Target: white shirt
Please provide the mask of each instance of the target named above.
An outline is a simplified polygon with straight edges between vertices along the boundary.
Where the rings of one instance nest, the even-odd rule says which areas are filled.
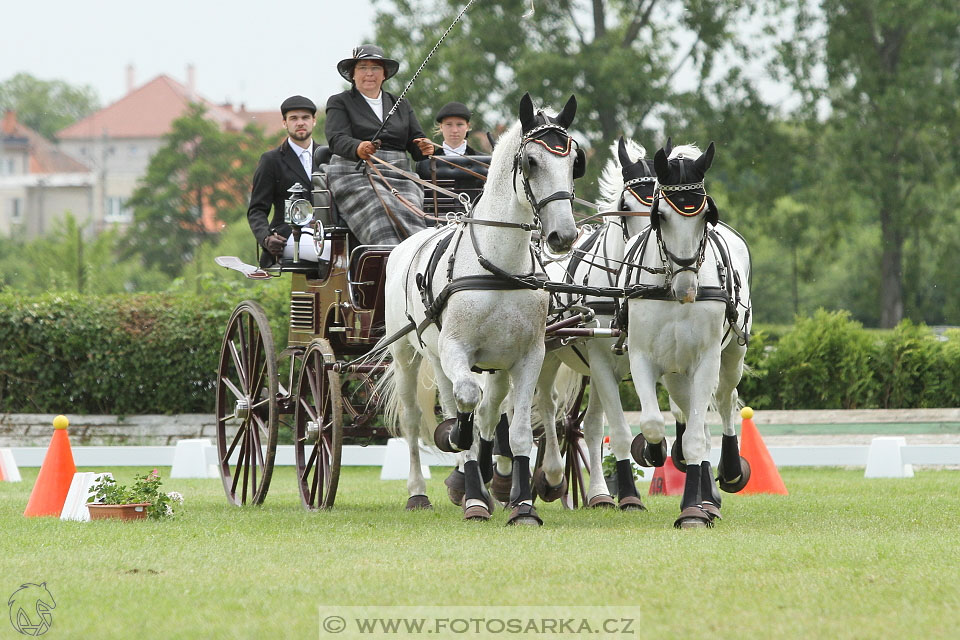
[[[288,136],[288,144],[295,155],[299,158],[307,176],[312,176],[313,143],[311,140],[309,147],[305,149],[296,144]]]
[[[467,144],[465,140],[461,145],[455,148],[449,146],[446,141],[444,141],[442,147],[446,155],[458,155],[462,156],[466,154]]]
[[[383,107],[382,90],[376,98],[372,99],[361,93],[361,94],[380,121],[383,122]]]

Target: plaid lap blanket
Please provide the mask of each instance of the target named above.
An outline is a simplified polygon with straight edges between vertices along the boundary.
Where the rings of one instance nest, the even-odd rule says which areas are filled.
[[[327,168],[329,184],[339,212],[351,230],[363,244],[378,244],[397,245],[405,238],[427,227],[427,222],[412,212],[396,198],[376,175],[371,172],[374,187],[381,197],[374,193],[363,165],[359,170],[355,169],[356,161],[334,156]],[[379,164],[378,168],[390,184],[410,203],[422,210],[423,204],[423,191],[420,186]],[[409,171],[410,164],[405,152],[381,150],[375,155],[403,170]],[[404,229],[398,230],[385,210],[381,198]]]

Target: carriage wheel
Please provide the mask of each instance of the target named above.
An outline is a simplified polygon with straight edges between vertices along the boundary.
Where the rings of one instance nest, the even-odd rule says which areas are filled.
[[[278,434],[278,386],[276,357],[272,335],[266,314],[257,302],[245,301],[237,306],[229,320],[222,344],[217,376],[216,427],[219,468],[227,498],[234,505],[261,504],[266,497],[273,470]]]
[[[590,474],[588,453],[583,438],[582,423],[585,410],[581,409],[582,401],[589,378],[585,377],[574,402],[569,406],[556,426],[560,451],[564,464],[564,475],[567,481],[567,488],[561,499],[563,506],[571,510],[587,504],[586,494],[588,486],[584,479],[584,472]],[[542,466],[544,454],[544,440],[542,436],[538,438],[538,449],[535,470]]]
[[[298,382],[294,426],[294,444],[298,486],[302,504],[308,511],[333,507],[339,480],[343,433],[342,406],[339,374],[325,367],[323,362],[333,360],[333,353],[328,341],[320,339],[313,342],[306,351]]]

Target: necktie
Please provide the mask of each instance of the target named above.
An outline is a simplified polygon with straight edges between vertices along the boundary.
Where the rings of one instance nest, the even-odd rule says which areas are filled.
[[[301,162],[304,168],[305,172],[308,177],[311,176],[310,150],[306,149],[301,152],[300,157]]]

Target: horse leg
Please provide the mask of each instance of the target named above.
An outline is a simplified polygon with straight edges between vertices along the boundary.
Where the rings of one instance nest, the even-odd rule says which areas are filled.
[[[611,350],[600,347],[589,350],[591,369],[591,401],[595,394],[600,402],[610,426],[610,439],[611,449],[617,461],[616,466],[619,507],[623,510],[645,510],[636,487],[630,455],[631,451],[631,432],[624,415],[619,394],[619,383],[620,377],[616,372],[616,363]],[[596,474],[602,478],[602,473]]]
[[[452,383],[453,396],[456,408],[456,421],[454,425],[446,419],[435,431],[435,443],[441,450],[452,452],[466,451],[472,447],[474,440],[474,411],[482,396],[481,388],[471,370],[472,363],[466,349],[460,344],[451,341],[441,342],[440,356],[441,370],[447,373]]]
[[[543,361],[544,353],[543,342],[537,342],[524,357],[518,360],[510,370],[513,387],[514,415],[510,430],[510,448],[514,455],[513,478],[510,502],[514,507],[508,519],[508,525],[517,524],[530,524],[543,525],[533,505],[533,498],[530,482],[530,459],[533,443],[531,416],[533,394]]]
[[[480,438],[479,454],[478,459],[484,483],[489,483],[493,477],[494,470],[493,463],[494,440],[498,426],[503,417],[499,411],[509,389],[509,381],[508,374],[503,371],[498,371],[489,375],[484,386],[485,391],[481,402],[476,412]]]
[[[408,444],[410,461],[407,487],[409,496],[406,506],[406,510],[428,509],[432,507],[426,493],[426,488],[420,464],[419,431],[421,412],[417,399],[417,378],[421,357],[407,341],[399,341],[391,346],[394,363],[396,390],[400,403],[400,417],[401,431]]]
[[[710,442],[706,417],[707,407],[716,390],[719,368],[719,354],[709,349],[702,357],[700,362],[685,385],[667,383],[672,396],[676,397],[678,404],[687,416],[688,422],[683,438],[683,449],[687,464],[684,493],[681,503],[681,514],[674,523],[677,528],[699,528],[711,526],[713,519],[703,505],[705,501],[710,502],[713,495],[712,490],[708,493],[704,493],[705,484],[703,474],[710,473],[710,467],[707,457],[709,453]],[[688,406],[684,406],[683,390],[687,392]]]
[[[682,448],[682,439],[686,426],[686,418],[671,394],[669,398],[670,402],[671,412],[675,420],[675,439],[670,451],[673,462],[675,467],[682,472],[686,470],[686,465]]]
[[[644,442],[643,449],[650,445],[653,450],[664,441],[665,435],[664,420],[659,408],[656,390],[656,383],[661,374],[660,370],[644,355],[637,350],[630,352],[630,367],[636,392],[641,405],[640,427]]]
[[[615,505],[602,473],[602,457],[603,413],[600,402],[592,392],[589,397],[583,421],[584,439],[588,449],[591,473],[587,497],[587,505],[591,507],[611,507]]]
[[[504,504],[509,503],[512,484],[512,471],[513,457],[509,442],[509,420],[506,413],[501,413],[495,431],[494,452],[495,462],[491,484],[491,492],[498,501]]]
[[[556,426],[556,417],[557,397],[555,391],[555,385],[560,361],[553,352],[545,355],[537,381],[538,404],[544,429],[542,445],[544,449],[541,466],[535,472],[533,479],[536,492],[546,502],[551,502],[561,498],[567,489],[567,480],[564,474],[563,460],[560,452]]]
[[[729,492],[738,492],[745,487],[750,477],[750,468],[748,462],[740,455],[736,430],[735,412],[737,407],[738,393],[736,387],[742,377],[743,363],[746,347],[739,344],[736,340],[732,340],[721,354],[719,383],[716,394],[716,403],[723,425],[720,462],[718,466],[718,481],[722,490]]]

